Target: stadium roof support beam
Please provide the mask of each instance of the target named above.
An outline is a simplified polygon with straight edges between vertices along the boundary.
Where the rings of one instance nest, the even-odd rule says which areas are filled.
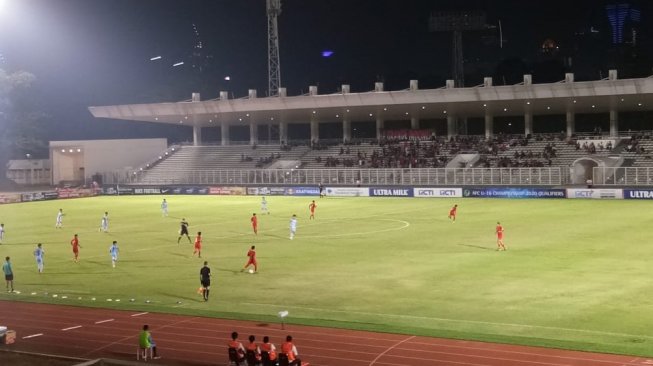
[[[311,143],[315,143],[319,142],[319,122],[314,113],[312,116],[311,114],[310,125],[310,133]]]
[[[486,112],[485,117],[485,137],[490,139],[493,135],[494,119],[493,115],[488,112]]]
[[[200,146],[202,143],[202,127],[200,126],[193,126],[193,145],[196,146]]]
[[[447,138],[450,139],[455,136],[457,135],[457,120],[455,116],[451,115],[447,115]]]
[[[384,127],[385,123],[384,119],[380,116],[377,115],[376,120],[376,139],[380,141],[381,140]]]
[[[279,125],[279,134],[280,144],[286,144],[288,139],[288,127],[287,122],[280,122]]]
[[[619,126],[618,115],[618,111],[613,107],[611,107],[610,110],[609,114],[610,136],[614,137],[618,136]]]
[[[568,108],[566,112],[566,123],[567,137],[571,137],[575,132],[575,114],[573,110],[574,109]]]
[[[524,135],[527,136],[533,133],[533,112],[530,110],[526,110],[525,114],[524,115]]]
[[[224,146],[230,145],[229,144],[229,124],[225,122],[224,121],[221,125],[221,145]]]
[[[351,141],[351,121],[349,117],[344,115],[342,124],[343,132],[343,142],[346,143],[350,141]]]

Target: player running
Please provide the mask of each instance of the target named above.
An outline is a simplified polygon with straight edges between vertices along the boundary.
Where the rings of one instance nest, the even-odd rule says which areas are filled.
[[[0,243],[1,245],[4,239],[5,230],[4,223],[0,223]]]
[[[59,211],[57,214],[55,228],[63,228],[63,216],[66,214],[64,214],[62,209],[59,209]]]
[[[198,258],[201,258],[201,253],[202,239],[201,235],[203,234],[200,232],[198,232],[194,243],[194,248],[193,257],[196,253],[198,254]]]
[[[310,214],[309,219],[315,219],[315,214],[316,204],[314,200],[309,204],[309,206]]]
[[[178,240],[178,244],[183,236],[185,235],[187,238],[189,243],[191,243],[191,239],[189,235],[188,229],[189,223],[184,219],[186,218],[182,218],[182,220],[180,224],[180,228]]]
[[[495,231],[496,231],[497,239],[497,251],[501,250],[505,251],[507,249],[506,248],[503,242],[503,236],[504,230],[500,222],[497,222],[497,225]]]
[[[79,243],[78,234],[74,234],[74,236],[70,243],[71,243],[72,249],[74,256],[73,260],[77,263],[79,259],[79,248],[81,248],[81,246]]]
[[[108,232],[109,228],[109,221],[108,212],[105,212],[101,220],[99,231],[106,232],[104,233]]]
[[[167,199],[163,199],[162,203],[161,204],[161,208],[163,218],[168,216],[168,204],[166,200]]]
[[[267,207],[267,202],[265,196],[262,196],[261,199],[261,212],[263,213],[270,214],[270,213]]]
[[[44,268],[44,254],[45,252],[43,248],[41,243],[38,243],[36,248],[33,253],[37,264],[37,267],[39,274],[43,272]]]
[[[456,219],[457,209],[458,205],[456,204],[450,209],[448,217],[452,222],[453,223],[455,223]]]
[[[109,252],[111,256],[112,263],[112,267],[115,268],[116,268],[116,264],[118,260],[119,248],[117,244],[117,241],[113,241],[113,242],[109,249]]]
[[[250,249],[247,253],[248,258],[249,257],[248,261],[241,271],[242,272],[246,270],[251,265],[255,266],[254,267],[254,273],[257,273],[257,264],[255,247],[253,244]]]
[[[290,230],[290,240],[293,240],[296,232],[297,224],[297,219],[295,214],[293,214],[290,220],[289,226]]]
[[[255,212],[252,216],[251,219],[250,219],[254,234],[257,235],[257,232],[258,220]]]

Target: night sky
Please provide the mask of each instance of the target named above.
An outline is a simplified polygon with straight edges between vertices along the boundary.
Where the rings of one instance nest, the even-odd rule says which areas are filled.
[[[32,90],[40,109],[49,115],[50,137],[54,140],[91,138],[166,137],[176,140],[189,138],[191,131],[174,126],[164,127],[147,124],[93,119],[86,107],[96,105],[177,101],[189,99],[192,92],[200,91],[203,99],[215,98],[220,90],[228,90],[236,97],[246,96],[248,89],[257,89],[260,97],[267,93],[267,24],[264,0],[0,0],[0,52],[3,56],[0,67],[8,71],[26,70],[36,75],[37,81]],[[309,85],[319,85],[320,93],[333,93],[342,84],[351,84],[353,92],[372,90],[374,81],[385,81],[387,90],[407,88],[409,79],[419,79],[421,88],[441,87],[450,75],[450,34],[428,32],[428,18],[433,11],[485,11],[490,29],[467,33],[464,38],[466,85],[481,84],[483,76],[495,76],[495,84],[517,82],[524,72],[533,73],[536,80],[562,79],[565,71],[573,71],[579,80],[604,78],[609,67],[618,67],[621,75],[646,76],[650,74],[653,44],[650,18],[653,14],[653,1],[630,1],[641,13],[641,21],[637,26],[637,47],[612,45],[605,5],[612,2],[593,0],[544,1],[536,0],[477,1],[365,0],[282,0],[282,13],[279,19],[281,74],[282,84],[291,96],[307,92]],[[542,56],[541,44],[551,38],[559,48],[554,55]],[[201,54],[192,57],[193,47],[199,39],[203,44]],[[501,20],[504,47],[500,47],[498,25]],[[335,53],[327,59],[320,54],[329,49]],[[183,66],[171,67],[177,61],[185,61]],[[162,60],[150,61],[151,57],[161,55]],[[199,38],[194,35],[193,24],[199,33]]]

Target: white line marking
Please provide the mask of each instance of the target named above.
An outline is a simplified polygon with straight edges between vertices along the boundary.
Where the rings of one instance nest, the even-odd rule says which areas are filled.
[[[60,330],[65,331],[81,328],[83,326],[79,325],[77,326],[70,327],[62,329]]]
[[[353,236],[373,234],[381,233],[385,232],[402,230],[408,228],[411,223],[403,220],[391,219],[380,219],[384,221],[389,221],[398,222],[403,224],[401,227],[376,230],[364,232],[346,233],[342,234],[324,235],[302,235],[301,238],[329,238],[336,237]]]
[[[144,312],[142,313],[132,314],[131,317],[135,317],[145,315],[150,313],[148,312]]]
[[[22,339],[27,339],[41,336],[44,334],[42,333],[36,333],[38,334],[34,334],[27,336],[22,337]]]
[[[369,366],[370,366],[374,365],[377,361],[387,353],[393,349],[408,341],[409,341],[415,338],[417,336],[412,336],[400,341],[389,347],[381,353],[373,360],[370,362]]]
[[[105,319],[107,320],[96,321],[95,324],[100,324],[110,322],[115,320],[113,319]]]

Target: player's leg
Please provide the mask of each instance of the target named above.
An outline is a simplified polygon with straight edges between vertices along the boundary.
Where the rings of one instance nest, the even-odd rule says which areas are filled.
[[[256,273],[258,272],[257,267],[257,263],[256,261],[252,261],[254,262],[252,263],[254,267],[254,272]]]

